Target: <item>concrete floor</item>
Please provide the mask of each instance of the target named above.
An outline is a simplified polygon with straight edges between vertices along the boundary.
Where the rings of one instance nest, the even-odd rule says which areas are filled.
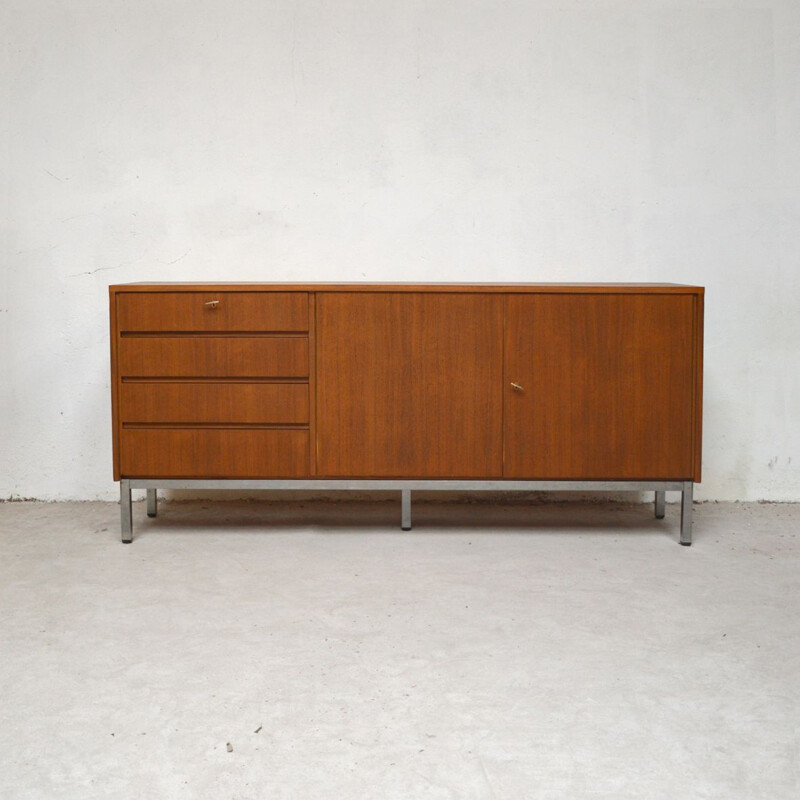
[[[414,504],[415,531],[399,532],[399,503],[163,503],[158,520],[146,520],[143,503],[134,504],[134,544],[119,544],[118,505],[101,503],[7,503],[0,505],[0,798],[11,798],[413,799],[432,798],[796,799],[800,794],[800,505],[704,504],[695,507],[695,546],[677,545],[679,508],[669,505],[666,520],[656,521],[647,505],[558,503],[527,506]]]

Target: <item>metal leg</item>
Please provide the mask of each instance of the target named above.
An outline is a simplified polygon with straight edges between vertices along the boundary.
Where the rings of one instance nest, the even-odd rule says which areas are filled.
[[[686,546],[690,546],[692,542],[692,515],[693,493],[693,481],[687,481],[683,483],[681,510],[681,523],[680,544]]]
[[[657,490],[655,493],[655,517],[662,520],[665,516],[665,504],[666,492]]]
[[[147,505],[147,517],[157,517],[157,492],[156,488],[146,489]]]
[[[405,531],[411,530],[411,490],[407,489],[403,489],[401,492],[401,528]]]
[[[130,480],[120,480],[120,500],[121,522],[121,538],[123,543],[130,543],[132,540],[132,499],[131,495]]]

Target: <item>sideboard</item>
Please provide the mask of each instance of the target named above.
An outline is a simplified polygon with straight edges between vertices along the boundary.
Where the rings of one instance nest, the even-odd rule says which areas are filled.
[[[412,490],[575,491],[655,491],[655,515],[664,517],[666,490],[681,492],[680,544],[690,545],[693,484],[701,479],[703,287],[670,284],[401,284],[143,283],[110,286],[111,362],[114,479],[120,481],[122,541],[132,541],[131,489],[146,489],[148,515],[156,516],[156,489],[388,489],[400,492],[402,529],[410,530]]]

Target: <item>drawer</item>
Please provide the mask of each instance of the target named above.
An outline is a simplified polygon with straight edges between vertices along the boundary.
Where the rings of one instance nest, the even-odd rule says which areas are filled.
[[[308,385],[304,383],[203,383],[139,382],[123,383],[120,389],[120,422],[125,423],[242,423],[307,424],[309,420],[309,398]]]
[[[173,336],[143,337],[120,337],[118,348],[119,373],[121,377],[223,377],[308,377],[308,339],[304,337]]]
[[[120,332],[133,331],[161,332],[180,331],[239,332],[243,331],[262,332],[306,332],[308,328],[308,294],[299,292],[155,292],[151,293],[121,293],[117,295],[117,325]]]
[[[278,478],[307,477],[309,472],[309,433],[305,430],[233,429],[124,429],[120,430],[120,472],[123,477],[200,478]]]

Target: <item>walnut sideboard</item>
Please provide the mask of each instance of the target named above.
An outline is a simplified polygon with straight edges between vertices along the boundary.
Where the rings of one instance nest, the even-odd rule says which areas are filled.
[[[122,541],[132,541],[131,489],[147,489],[147,514],[156,515],[156,490],[177,488],[294,489],[388,489],[400,492],[402,529],[411,529],[411,490],[544,490],[655,491],[655,516],[664,517],[666,490],[682,492],[680,543],[690,545],[693,483],[701,478],[703,287],[668,284],[150,284],[110,286],[114,479],[120,481]]]

